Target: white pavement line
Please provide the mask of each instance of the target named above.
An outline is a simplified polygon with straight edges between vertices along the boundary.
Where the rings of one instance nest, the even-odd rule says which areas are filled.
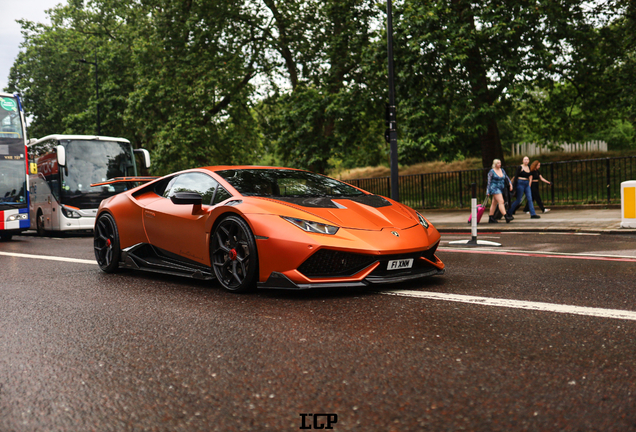
[[[0,255],[7,256],[23,258],[38,259],[66,262],[76,263],[91,264],[97,265],[97,262],[93,260],[88,260],[71,258],[51,256],[36,255],[17,253],[4,252],[0,252]]]
[[[445,247],[440,247],[437,251],[452,252],[458,252],[482,254],[497,254],[502,255],[511,254],[536,256],[557,257],[569,258],[590,259],[595,258],[602,259],[609,258],[619,260],[636,261],[636,256],[631,255],[618,255],[589,253],[568,253],[560,252],[538,251],[517,250],[513,249],[509,250],[484,247],[477,249],[473,248]]]
[[[437,300],[466,303],[497,307],[502,307],[568,314],[582,315],[587,316],[636,321],[636,312],[632,311],[586,307],[577,306],[525,301],[493,298],[441,293],[406,290],[382,291],[381,294],[384,294]]]

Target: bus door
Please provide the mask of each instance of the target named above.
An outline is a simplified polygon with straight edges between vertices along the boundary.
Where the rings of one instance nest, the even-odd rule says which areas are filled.
[[[59,214],[60,210],[58,205],[60,196],[59,171],[59,167],[57,161],[56,153],[52,152],[43,156],[38,159],[38,180],[37,201],[35,204],[36,212],[40,209],[43,219],[43,227],[47,230],[55,230],[59,228]]]

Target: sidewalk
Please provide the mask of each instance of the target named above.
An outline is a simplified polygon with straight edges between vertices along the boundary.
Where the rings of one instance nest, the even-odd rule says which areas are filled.
[[[530,219],[530,215],[518,210],[513,221],[507,224],[503,218],[496,224],[489,224],[487,211],[478,225],[478,233],[510,231],[523,232],[578,232],[624,234],[636,234],[636,229],[630,229],[620,228],[621,218],[621,209],[561,209],[555,207],[549,212],[544,214],[539,212],[541,219]],[[471,211],[466,210],[422,210],[423,215],[441,232],[469,232],[472,226],[467,222]]]

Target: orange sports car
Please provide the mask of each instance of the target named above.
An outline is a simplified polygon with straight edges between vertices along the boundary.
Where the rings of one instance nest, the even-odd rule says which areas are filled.
[[[218,166],[186,170],[168,175],[102,201],[96,218],[94,244],[96,260],[103,271],[110,273],[126,268],[208,279],[217,279],[225,289],[238,293],[253,288],[303,289],[323,287],[355,287],[410,280],[444,273],[444,265],[435,254],[441,235],[419,212],[392,200],[372,194],[332,178],[302,170],[284,168],[245,166]]]

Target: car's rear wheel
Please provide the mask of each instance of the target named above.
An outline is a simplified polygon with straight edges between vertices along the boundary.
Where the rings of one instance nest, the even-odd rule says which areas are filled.
[[[217,225],[214,231],[210,246],[212,266],[217,279],[224,288],[233,292],[245,292],[254,288],[256,284],[258,271],[258,261],[256,243],[252,232],[248,224],[238,216],[228,216]]]
[[[94,250],[96,259],[99,266],[105,273],[116,273],[119,269],[119,264],[121,253],[119,235],[116,223],[113,217],[107,213],[102,213],[96,221],[94,232]]]

